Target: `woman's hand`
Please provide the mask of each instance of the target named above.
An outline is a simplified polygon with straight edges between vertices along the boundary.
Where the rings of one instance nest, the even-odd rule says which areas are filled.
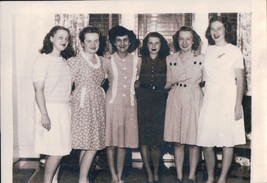
[[[49,116],[46,114],[42,116],[41,121],[42,126],[46,129],[47,129],[48,132],[51,128],[51,124]]]
[[[109,51],[107,51],[106,53],[105,51],[104,58],[109,58],[110,60],[111,56],[111,55]]]
[[[236,121],[241,119],[243,116],[243,109],[241,105],[236,105],[235,108],[235,119]]]
[[[140,81],[138,80],[136,80],[134,84],[135,89],[136,88],[139,88],[140,86]]]

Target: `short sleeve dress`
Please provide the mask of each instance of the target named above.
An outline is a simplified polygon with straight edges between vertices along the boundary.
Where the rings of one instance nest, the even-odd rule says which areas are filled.
[[[178,52],[171,55],[167,57],[167,84],[171,84],[172,86],[168,96],[167,102],[165,119],[164,136],[164,141],[171,142],[175,142],[179,143],[184,144],[196,145],[197,140],[198,120],[203,98],[203,94],[202,90],[198,84],[202,81],[203,75],[202,73],[204,56],[202,55],[194,56],[193,51],[186,62],[182,63]]]
[[[36,103],[35,108],[35,128],[34,149],[35,153],[42,154],[59,156],[68,155],[71,151],[71,129],[70,108],[69,104],[71,89],[71,76],[69,68],[65,59],[61,57],[57,57],[47,54],[41,54],[36,60],[33,65],[32,76],[33,82],[45,81],[44,93],[47,111],[51,124],[51,129],[48,131],[42,126],[41,121],[41,113]]]
[[[161,145],[163,141],[163,135],[165,114],[167,95],[168,97],[168,91],[164,89],[166,82],[166,72],[167,68],[166,63],[166,57],[157,57],[153,59],[149,56],[142,58],[142,62],[139,79],[140,83],[140,87],[136,89],[138,116],[139,136],[139,140],[140,144],[145,145]]]
[[[71,99],[71,109],[72,131],[72,147],[75,149],[100,150],[105,148],[105,94],[103,89],[101,86],[105,75],[102,67],[102,63],[96,54],[97,64],[93,64],[87,57],[83,51],[75,57],[69,59],[68,61],[75,86],[75,90],[72,92]]]
[[[137,75],[139,69],[140,71],[140,64],[138,60],[138,57],[131,54],[128,54],[124,59],[120,58],[116,52],[111,56],[111,59],[105,58],[103,63],[103,67],[109,81],[109,87],[106,94],[106,146],[115,146],[123,148],[138,148],[138,132],[137,111],[137,107],[134,86],[134,84],[138,76]]]
[[[197,145],[201,146],[212,147],[216,146],[219,147],[232,147],[238,144],[245,144],[245,139],[244,120],[243,118],[235,122],[234,111],[237,92],[237,88],[235,78],[234,69],[237,68],[243,69],[243,57],[239,48],[231,44],[226,44],[228,45],[220,47],[215,45],[207,48],[204,66],[205,76],[206,80],[203,104],[200,115],[199,122]]]

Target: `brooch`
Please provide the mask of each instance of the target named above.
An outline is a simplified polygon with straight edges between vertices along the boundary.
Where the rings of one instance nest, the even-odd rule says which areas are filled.
[[[220,58],[226,54],[224,53],[222,55],[221,53],[218,57],[217,55],[217,58]]]

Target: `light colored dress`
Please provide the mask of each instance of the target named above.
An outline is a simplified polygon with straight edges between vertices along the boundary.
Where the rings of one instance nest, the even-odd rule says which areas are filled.
[[[96,54],[97,63],[93,64],[88,58],[84,52],[81,53],[75,57],[69,59],[68,61],[75,86],[75,88],[71,96],[71,109],[72,131],[72,147],[75,149],[98,150],[105,148],[105,100],[104,91],[101,86],[105,75],[102,67],[102,63]]]
[[[50,119],[51,125],[51,129],[48,131],[42,126],[41,121],[41,116],[40,111],[36,103],[35,107],[35,132],[34,149],[35,153],[42,154],[59,156],[68,155],[71,151],[71,132],[70,125],[71,127],[70,113],[69,98],[71,91],[71,77],[69,69],[65,59],[61,57],[57,57],[49,55],[43,54],[36,59],[33,65],[32,76],[33,82],[43,81],[45,82],[44,93],[46,104],[47,112]]]
[[[211,147],[215,146],[220,147],[226,146],[231,147],[238,144],[245,144],[245,139],[244,120],[243,118],[235,122],[234,111],[237,92],[234,70],[236,68],[244,69],[242,52],[235,46],[231,44],[226,44],[228,45],[220,47],[218,46],[208,46],[206,53],[206,57],[204,65],[205,77],[206,81],[204,94],[203,105],[200,115],[199,122],[197,145]]]
[[[182,62],[179,56],[179,52],[171,55],[167,57],[167,85],[173,85],[169,93],[167,101],[166,111],[165,118],[164,137],[164,141],[171,142],[177,142],[182,144],[186,144],[195,145],[197,140],[198,119],[202,103],[203,95],[202,89],[200,88],[199,84],[202,80],[202,72],[204,56],[202,55],[194,56],[193,51],[186,62]]]
[[[134,83],[138,77],[138,72],[140,69],[141,62],[139,61],[138,57],[131,54],[129,54],[123,59],[120,58],[116,52],[111,57],[111,59],[104,59],[103,66],[106,74],[109,81],[109,86],[108,90],[106,94],[106,146],[115,146],[123,148],[125,147],[132,148],[138,148],[138,132],[137,111],[137,107],[134,87]]]

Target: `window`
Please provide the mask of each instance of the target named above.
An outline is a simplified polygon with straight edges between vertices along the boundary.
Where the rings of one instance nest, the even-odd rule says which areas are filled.
[[[147,33],[156,31],[163,35],[168,42],[169,46],[170,47],[172,52],[174,52],[172,36],[176,33],[181,26],[192,26],[194,21],[194,14],[188,13],[184,14],[139,14],[137,18],[138,23],[137,32],[139,40],[140,38],[141,44]]]

